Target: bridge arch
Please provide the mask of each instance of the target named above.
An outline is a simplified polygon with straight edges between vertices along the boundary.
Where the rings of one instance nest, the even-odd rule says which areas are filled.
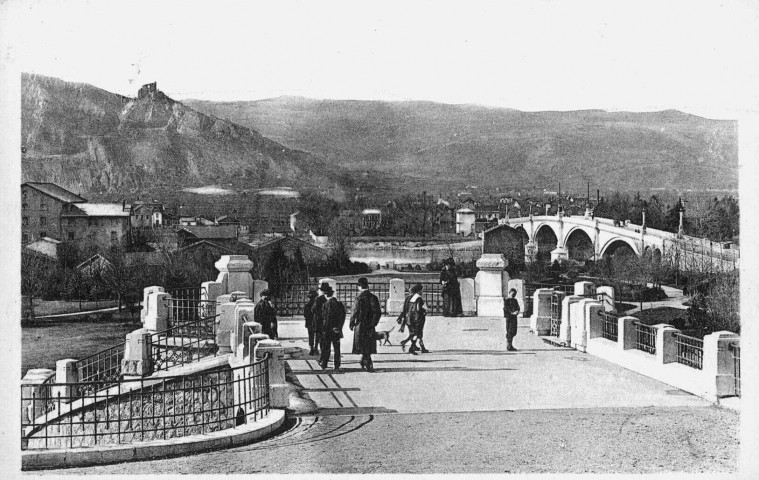
[[[622,237],[617,236],[607,241],[603,246],[600,251],[600,255],[603,257],[612,255],[620,248],[628,248],[636,255],[640,256],[642,254],[639,250],[637,245],[632,240]]]
[[[594,243],[590,234],[583,228],[578,226],[571,229],[568,233],[564,243],[568,253],[568,258],[572,260],[583,261],[593,259],[595,255]]]
[[[534,241],[537,247],[536,260],[543,262],[550,262],[550,252],[557,248],[558,244],[558,236],[551,225],[544,223],[538,226],[535,231],[535,237]]]

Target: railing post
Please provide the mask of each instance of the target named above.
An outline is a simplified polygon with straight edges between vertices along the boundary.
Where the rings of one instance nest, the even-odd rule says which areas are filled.
[[[74,386],[69,384],[78,382],[78,372],[76,368],[76,359],[63,359],[56,362],[55,383],[58,384],[68,384],[66,385],[57,385],[52,388],[52,394],[55,398],[60,395],[61,398],[65,398],[67,403],[71,402],[74,392]]]
[[[405,299],[405,283],[403,279],[397,278],[389,279],[389,295],[387,301],[386,308],[388,315],[399,315],[402,311]]]
[[[476,315],[477,311],[477,299],[475,295],[475,280],[471,278],[461,278],[459,282],[460,295],[462,307],[462,313],[466,315]]]
[[[618,318],[618,346],[623,350],[635,349],[637,340],[635,323],[638,319],[632,316],[626,316]]]
[[[150,293],[148,301],[148,307],[143,326],[147,329],[153,331],[165,331],[168,327],[168,322],[171,309],[169,303],[170,295],[167,293],[155,291]]]
[[[703,337],[703,373],[708,386],[707,395],[711,398],[716,398],[735,395],[734,367],[732,355],[728,348],[731,343],[739,344],[740,336],[732,332],[726,331],[718,331]]]
[[[673,363],[677,363],[677,349],[676,336],[681,331],[668,324],[658,324],[654,326],[656,332],[656,339],[655,337],[656,351],[655,353],[657,362],[661,364]]]
[[[560,325],[559,334],[559,341],[567,345],[571,345],[572,335],[572,328],[575,322],[582,320],[580,319],[576,319],[572,314],[573,309],[571,307],[574,303],[578,302],[584,298],[575,295],[565,296],[562,301],[561,310],[562,320]]]
[[[235,303],[234,316],[234,323],[233,328],[235,344],[231,346],[233,353],[236,353],[240,345],[245,345],[245,325],[251,323],[255,323],[254,315],[255,303],[249,299],[240,299]]]
[[[484,254],[476,261],[476,266],[480,269],[475,278],[475,295],[477,298],[477,316],[503,317],[503,311],[505,299],[508,295],[508,287],[509,275],[506,269],[508,262],[503,254]]]
[[[605,311],[610,312],[616,312],[614,286],[599,286],[596,290],[596,294],[600,297],[599,300],[603,303]]]
[[[143,295],[142,308],[140,314],[141,322],[144,326],[150,306],[154,301],[153,294],[158,293],[164,293],[165,291],[163,287],[159,286],[152,286],[143,288]]]
[[[152,358],[150,354],[150,337],[151,333],[147,328],[142,328],[127,334],[124,353],[124,357],[121,362],[121,373],[126,376],[133,376],[140,377],[150,375],[153,371]]]
[[[602,303],[597,301],[588,301],[585,306],[585,310],[587,317],[587,339],[589,340],[593,338],[603,337],[604,325],[604,319],[600,313],[604,311],[604,307]]]
[[[34,423],[35,419],[44,414],[46,406],[42,393],[42,384],[52,376],[56,374],[52,369],[29,369],[21,380],[22,403],[21,404],[22,413],[30,423]],[[52,391],[48,393],[52,398]],[[27,422],[22,422],[22,426],[26,423]]]
[[[254,354],[251,358],[262,359],[267,353],[270,354],[268,362],[269,370],[269,382],[270,402],[271,408],[285,408],[289,407],[289,397],[285,377],[284,354],[284,349],[278,341],[274,340],[260,340],[255,347]]]
[[[232,352],[231,341],[231,334],[235,329],[235,313],[236,303],[232,301],[229,295],[223,295],[219,297],[219,301],[225,301],[218,305],[219,311],[215,337],[215,341],[218,348],[218,355],[227,354]]]
[[[263,340],[269,340],[269,336],[265,334],[261,333],[261,325],[254,322],[252,328],[253,333],[250,333],[247,337],[245,347],[243,353],[242,358],[251,357],[251,361],[255,361],[255,355],[252,353],[255,352],[255,348],[258,343]]]
[[[205,317],[215,313],[215,311],[211,314],[211,309],[216,305],[211,302],[216,302],[219,296],[223,294],[223,286],[221,283],[213,281],[209,281],[201,283],[200,301],[201,299],[201,316]]]
[[[533,313],[530,322],[530,328],[536,335],[546,335],[550,333],[551,309],[551,298],[553,294],[553,289],[545,288],[538,288],[533,295]]]
[[[582,296],[595,295],[596,293],[596,287],[594,283],[587,281],[582,281],[574,283],[574,295]]]

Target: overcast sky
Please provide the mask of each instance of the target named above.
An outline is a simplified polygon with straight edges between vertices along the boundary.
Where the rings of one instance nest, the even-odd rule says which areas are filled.
[[[640,111],[673,108],[710,117],[735,118],[750,105],[756,105],[757,66],[759,1],[502,1],[498,2],[350,1],[191,2],[173,1],[10,1],[11,13],[3,26],[13,42],[7,55],[18,69],[96,85],[109,91],[134,96],[140,84],[157,80],[160,89],[176,99],[249,100],[288,95],[322,98],[429,100],[451,103],[474,103],[528,110],[561,110],[595,108]]]

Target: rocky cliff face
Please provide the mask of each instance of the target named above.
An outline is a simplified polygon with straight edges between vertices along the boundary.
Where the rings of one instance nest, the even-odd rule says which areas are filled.
[[[327,191],[338,200],[343,194],[343,187],[323,173],[325,169],[320,160],[307,153],[291,150],[248,128],[194,110],[156,90],[134,98],[122,97],[85,84],[77,84],[42,76],[24,74],[22,81],[22,137],[26,151],[22,158],[22,181],[50,181],[81,194],[137,194],[148,191],[215,184],[222,184],[236,188],[254,188],[284,186]]]

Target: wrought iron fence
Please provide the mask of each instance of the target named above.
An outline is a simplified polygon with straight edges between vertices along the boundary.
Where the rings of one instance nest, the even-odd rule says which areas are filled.
[[[542,288],[547,288],[562,292],[563,292],[567,295],[574,295],[574,285],[563,285],[543,283],[524,283],[525,301],[525,307],[524,316],[528,316],[532,315],[534,306],[533,305],[533,298],[536,290]]]
[[[355,299],[359,293],[357,284],[354,282],[346,282],[342,283],[337,283],[335,295],[338,301],[342,302],[347,312],[352,312],[353,306]],[[390,291],[389,282],[369,282],[368,287],[369,291],[378,297],[381,308],[383,314],[387,314],[386,307]]]
[[[33,386],[22,386],[21,401],[29,408],[22,409],[21,428],[22,450],[91,447],[97,445],[128,444],[143,441],[161,440],[234,428],[245,423],[250,419],[255,421],[268,415],[270,407],[268,355],[252,364],[231,369],[227,368],[185,376],[170,376],[152,379],[121,380],[107,391],[98,392],[97,388],[82,386],[81,383],[53,384],[57,392],[52,400],[53,408],[47,408],[50,399],[34,393]],[[91,391],[87,398],[65,395],[66,391]]]
[[[117,383],[121,376],[121,362],[124,357],[125,344],[123,343],[108,348],[77,361],[74,366],[78,373],[78,378],[81,383],[80,388],[91,388],[99,390],[106,388]],[[87,389],[75,392],[79,396],[85,396],[93,393]]]
[[[734,373],[735,390],[736,396],[741,397],[741,381],[740,358],[740,345],[738,344],[732,343],[728,345],[728,349],[731,351],[733,359]]]
[[[172,298],[166,298],[165,302],[170,311],[169,320],[169,326],[172,326],[200,320],[200,319],[216,315],[216,302],[208,300]]]
[[[618,316],[607,312],[599,312],[600,315],[603,321],[602,333],[602,337],[606,339],[618,342]]]
[[[216,316],[211,316],[194,321],[176,325],[160,332],[155,333],[149,336],[149,349],[154,371],[166,370],[174,366],[195,362],[208,356],[215,356],[218,350],[215,339]]]
[[[422,290],[420,294],[423,299],[427,309],[427,315],[442,315],[443,311],[443,285],[438,282],[415,282],[422,284]],[[407,295],[411,293],[408,290],[412,286],[409,282],[407,285]]]
[[[559,292],[554,292],[551,298],[551,328],[550,332],[551,336],[555,336],[558,337],[560,333],[560,327],[562,320],[562,301],[566,294]]]
[[[181,287],[170,288],[165,290],[172,298],[180,300],[200,300],[202,296],[203,291],[203,287],[197,286],[185,286]]]
[[[703,363],[703,340],[698,338],[685,335],[681,333],[677,333],[675,336],[675,341],[677,349],[677,362],[696,369],[702,369]]]
[[[272,298],[275,309],[278,316],[289,316],[302,315],[304,306],[308,303],[308,291],[316,288],[315,285],[308,283],[273,283],[268,287],[272,293]]]
[[[637,322],[633,322],[636,330],[636,337],[635,348],[651,354],[656,354],[656,329],[652,326]]]

